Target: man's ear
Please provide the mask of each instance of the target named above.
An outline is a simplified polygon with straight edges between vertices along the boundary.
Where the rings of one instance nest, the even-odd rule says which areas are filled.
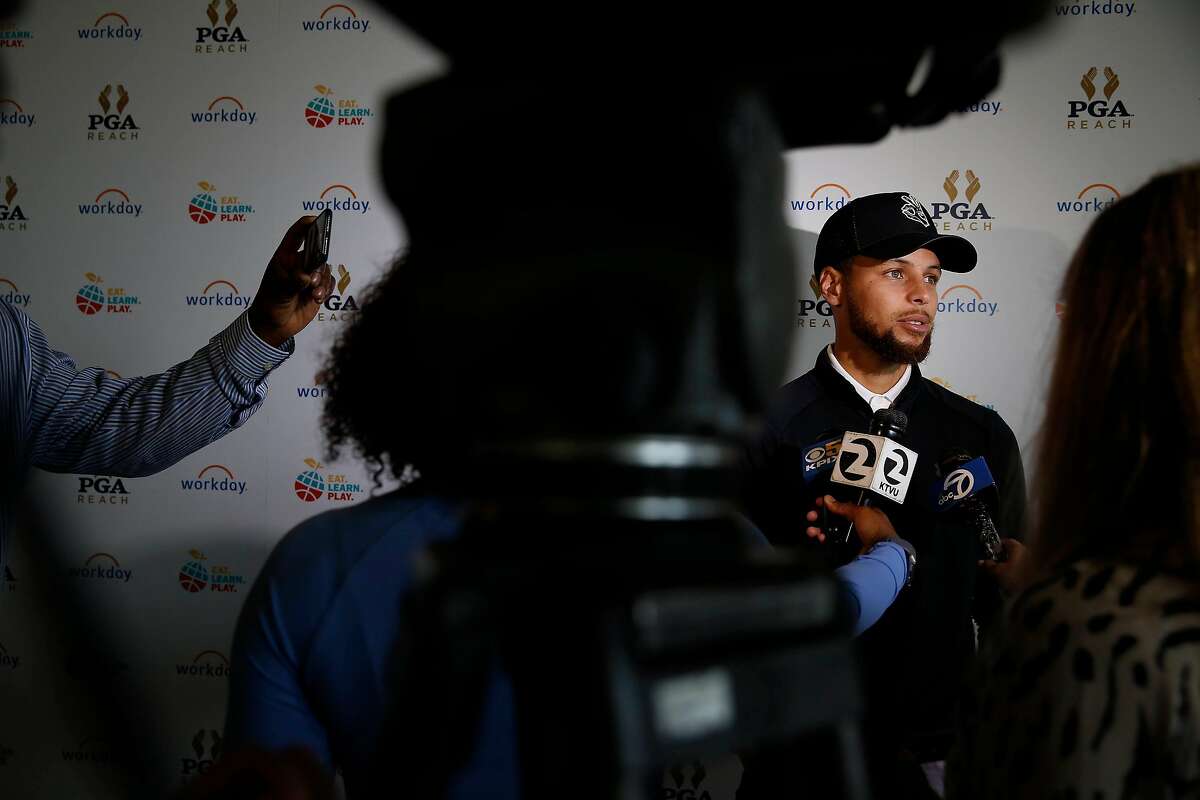
[[[825,265],[822,269],[818,280],[822,295],[832,308],[842,305],[845,289],[845,275],[835,267]]]

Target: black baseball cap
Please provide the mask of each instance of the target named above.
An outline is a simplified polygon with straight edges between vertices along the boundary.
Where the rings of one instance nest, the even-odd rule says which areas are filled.
[[[852,256],[861,255],[884,259],[900,257],[924,247],[937,255],[943,270],[969,273],[977,264],[977,252],[969,241],[959,236],[940,235],[927,210],[910,192],[895,192],[867,195],[852,200],[833,213],[821,229],[817,243],[814,268],[818,273],[825,266],[836,266]]]

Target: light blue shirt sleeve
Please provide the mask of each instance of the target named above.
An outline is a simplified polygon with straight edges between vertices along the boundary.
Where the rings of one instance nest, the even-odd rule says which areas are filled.
[[[908,566],[907,556],[903,548],[894,542],[885,540],[876,545],[867,553],[835,570],[852,610],[854,621],[853,633],[856,637],[873,625],[893,603],[906,583]]]

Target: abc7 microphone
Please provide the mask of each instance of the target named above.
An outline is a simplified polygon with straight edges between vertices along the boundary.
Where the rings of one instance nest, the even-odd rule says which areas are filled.
[[[831,477],[832,482],[861,489],[857,504],[863,506],[872,505],[876,496],[901,504],[905,501],[919,454],[895,441],[907,429],[907,417],[903,412],[892,409],[884,409],[876,412],[872,419],[871,432],[867,434],[849,431],[844,434],[838,458]],[[838,541],[848,543],[854,530],[852,522],[846,529],[844,537],[839,534]]]
[[[992,511],[998,507],[998,488],[984,458],[973,458],[962,448],[948,448],[941,458],[934,487],[934,504],[940,513],[964,513],[968,515],[987,558],[1000,563],[1008,558],[992,516]]]

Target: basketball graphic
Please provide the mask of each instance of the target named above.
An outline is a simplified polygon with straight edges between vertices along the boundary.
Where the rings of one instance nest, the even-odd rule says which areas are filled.
[[[87,284],[78,290],[75,301],[75,303],[80,312],[86,315],[95,315],[104,307],[104,295],[102,290],[97,286],[93,284]]]
[[[209,576],[207,569],[197,560],[187,562],[179,570],[179,583],[186,592],[197,593],[202,591],[208,586]]]
[[[188,214],[191,220],[199,224],[206,224],[210,222],[215,218],[218,207],[216,202],[212,195],[205,193],[201,193],[196,195],[190,200],[188,208]]]
[[[309,101],[305,110],[305,120],[311,126],[318,129],[327,127],[332,123],[335,112],[333,104],[324,96],[318,96]]]
[[[325,489],[325,484],[319,473],[314,470],[309,470],[297,476],[295,480],[294,489],[298,497],[305,502],[313,502],[320,498]]]

